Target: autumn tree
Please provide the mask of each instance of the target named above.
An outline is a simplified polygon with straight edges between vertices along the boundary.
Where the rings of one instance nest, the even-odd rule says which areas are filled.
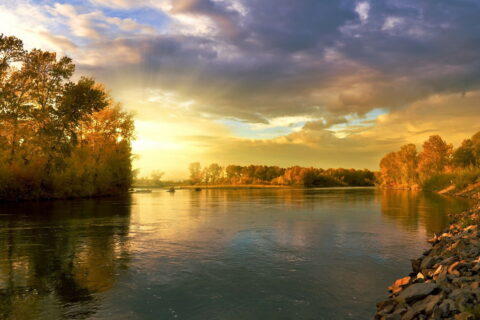
[[[17,38],[0,35],[0,161],[0,198],[32,198],[85,196],[116,193],[126,191],[131,183],[131,149],[130,144],[133,137],[133,117],[112,101],[104,87],[89,78],[81,78],[76,82],[70,81],[76,67],[69,57],[58,57],[55,53],[34,49],[30,51],[24,50],[22,42]]]
[[[402,146],[400,150],[397,155],[397,165],[400,171],[400,181],[402,185],[412,186],[418,184],[418,177],[417,170],[418,160],[416,146],[413,144],[408,144],[403,146]]]
[[[398,164],[398,154],[395,152],[390,152],[381,159],[380,164],[380,174],[381,184],[385,187],[390,188],[398,186],[401,180],[400,168]]]
[[[455,166],[463,168],[469,168],[474,167],[478,165],[476,156],[475,155],[475,146],[471,139],[465,139],[460,147],[456,149],[453,153],[452,161]]]
[[[218,183],[220,179],[222,176],[223,170],[221,166],[216,163],[212,163],[206,168],[205,169],[205,182],[208,183],[213,184]]]
[[[453,146],[451,144],[447,144],[439,135],[432,135],[423,145],[423,150],[419,155],[418,170],[419,176],[422,181],[436,174],[444,172],[448,167],[451,163],[451,159]]]
[[[154,186],[158,187],[162,186],[162,182],[161,180],[165,173],[158,170],[153,170],[150,175],[150,179],[152,182]]]
[[[190,179],[192,184],[196,184],[201,182],[202,180],[202,173],[201,166],[199,162],[192,162],[194,163],[190,163],[189,167]]]
[[[325,170],[318,168],[308,168],[297,166],[286,168],[281,168],[277,166],[251,165],[245,166],[233,165],[229,165],[224,168],[217,164],[213,163],[203,169],[203,182],[208,184],[223,183],[238,185],[261,184],[288,185],[293,185],[310,187],[343,186],[347,185],[356,186],[373,186],[375,177],[372,171],[366,170],[344,169],[331,169]],[[200,168],[200,163],[195,163],[195,169]],[[189,169],[193,168],[191,163]]]

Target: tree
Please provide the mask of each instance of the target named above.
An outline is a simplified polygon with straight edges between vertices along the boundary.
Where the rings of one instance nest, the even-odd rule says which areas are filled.
[[[391,152],[382,158],[380,162],[380,173],[381,183],[383,186],[388,188],[397,187],[401,184],[401,170],[399,166],[398,156],[398,152]]]
[[[397,165],[400,171],[400,181],[402,185],[411,186],[418,184],[418,179],[417,168],[418,160],[416,148],[415,144],[408,144],[403,146],[402,146],[400,150],[397,155],[397,159],[398,163]]]
[[[8,73],[8,69],[12,67],[12,63],[22,61],[25,54],[25,51],[23,47],[23,42],[19,39],[15,37],[11,36],[6,36],[0,33],[0,80],[3,85],[5,80],[5,77]]]
[[[209,183],[213,184],[218,183],[220,178],[221,178],[223,170],[218,164],[214,163],[213,163],[208,167],[206,177],[206,182]]]
[[[190,175],[190,179],[192,184],[197,184],[201,182],[202,180],[202,173],[201,166],[199,162],[192,162],[194,163],[190,163],[189,168]]]
[[[452,161],[455,166],[465,168],[474,167],[478,165],[477,159],[475,155],[475,147],[473,141],[470,139],[465,139],[460,147],[455,150],[453,154]]]
[[[471,140],[472,140],[472,149],[475,158],[476,166],[480,166],[480,131],[478,132],[472,136]]]
[[[130,185],[132,179],[131,162],[131,141],[134,127],[132,115],[124,111],[112,101],[105,88],[90,78],[81,78],[76,82],[70,81],[76,66],[69,57],[58,57],[55,53],[34,49],[30,51],[24,50],[22,42],[17,38],[0,35],[0,199],[26,197],[32,198],[86,196],[116,193],[126,191]]]
[[[424,181],[435,174],[442,173],[447,169],[451,162],[451,157],[453,148],[451,144],[447,144],[439,135],[432,135],[423,145],[423,149],[419,156],[418,169],[419,175],[421,180]]]
[[[150,177],[151,179],[153,184],[158,187],[162,186],[162,184],[161,180],[164,174],[165,173],[158,170],[155,170],[151,172]]]

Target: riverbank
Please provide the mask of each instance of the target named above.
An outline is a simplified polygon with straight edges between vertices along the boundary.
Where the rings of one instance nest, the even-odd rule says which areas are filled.
[[[471,209],[451,217],[451,225],[441,234],[428,241],[433,245],[420,258],[412,260],[412,272],[407,276],[397,280],[389,287],[390,295],[389,299],[378,303],[375,319],[444,319],[471,320],[480,319],[480,200],[480,184],[478,183],[456,192],[454,189],[444,192],[477,200]]]
[[[375,188],[375,186],[351,186],[329,187],[307,187],[300,185],[250,185],[244,184],[246,185],[175,185],[158,187],[144,186],[133,186],[132,189],[137,189],[141,190],[143,189],[154,190],[158,189],[163,190],[167,190],[171,187],[173,187],[177,190],[192,190],[215,189],[222,189],[233,190],[256,189],[303,189],[307,190],[312,189],[350,189]]]
[[[265,185],[260,184],[256,185],[186,185],[175,187],[178,189],[196,189],[200,188],[201,189],[279,189],[292,188],[292,186],[278,185]]]

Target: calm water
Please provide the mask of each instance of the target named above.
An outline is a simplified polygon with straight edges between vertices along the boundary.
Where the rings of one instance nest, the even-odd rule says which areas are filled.
[[[461,211],[468,203],[431,194],[404,192],[383,192],[372,189],[268,190],[204,190],[200,192],[181,190],[173,194],[160,191],[149,194],[136,194],[124,199],[79,200],[0,205],[0,319],[304,319],[371,319],[377,302],[385,297],[387,284],[410,271],[409,259],[418,256],[426,246],[425,240],[434,232],[440,231],[446,225],[446,212]]]

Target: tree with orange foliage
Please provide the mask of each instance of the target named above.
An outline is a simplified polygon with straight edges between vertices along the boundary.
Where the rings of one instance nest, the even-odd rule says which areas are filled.
[[[419,154],[418,169],[418,173],[421,181],[424,181],[435,174],[441,173],[448,169],[451,164],[453,146],[451,144],[447,144],[439,135],[432,135],[423,145],[423,151]]]
[[[111,194],[127,191],[132,181],[131,164],[131,141],[133,137],[133,120],[130,114],[122,111],[121,107],[113,103],[104,87],[89,78],[82,78],[75,83],[70,80],[76,67],[69,57],[57,58],[55,53],[34,49],[30,51],[24,51],[22,41],[16,38],[0,35],[0,199],[25,199],[85,196]]]

